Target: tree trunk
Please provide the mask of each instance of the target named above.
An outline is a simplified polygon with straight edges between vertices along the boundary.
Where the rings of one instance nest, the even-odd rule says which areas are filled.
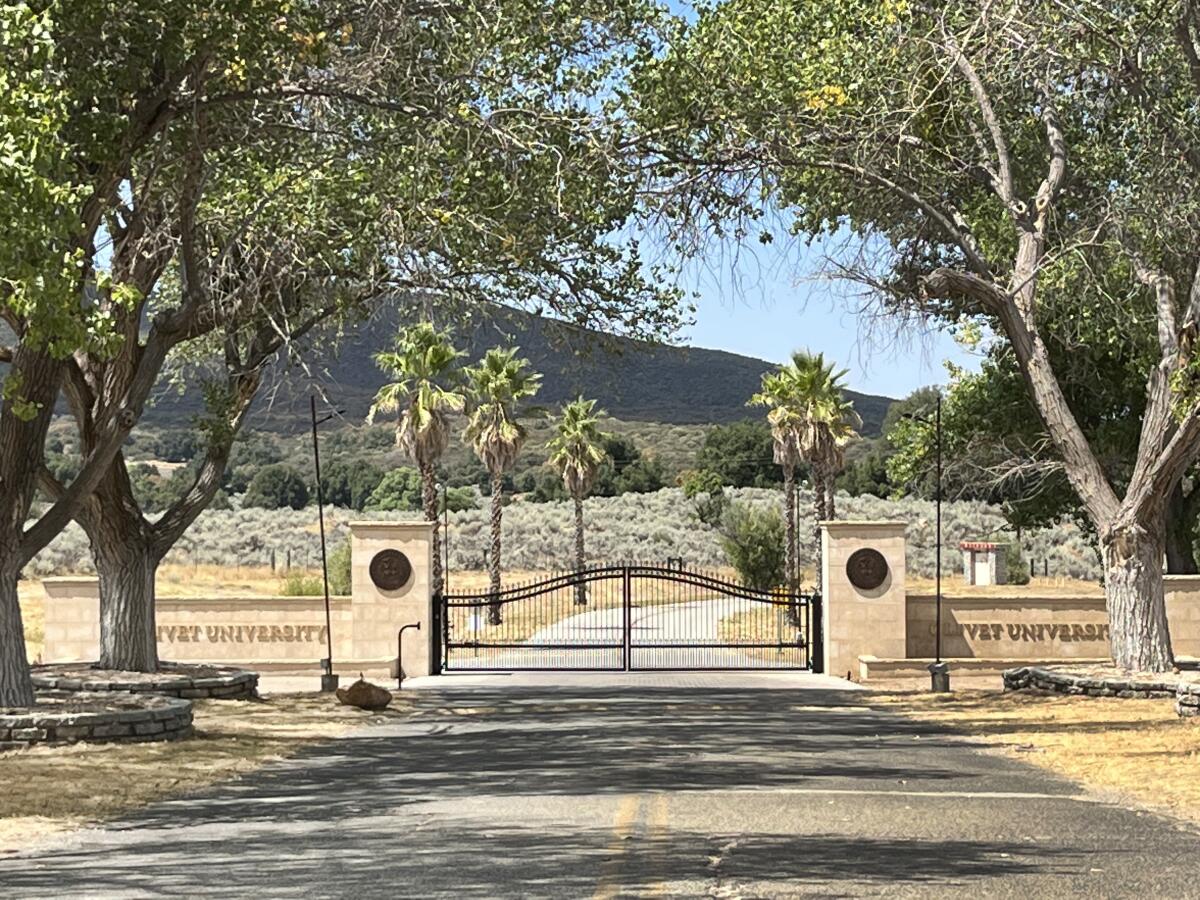
[[[87,534],[98,576],[100,597],[100,644],[99,663],[102,668],[141,672],[158,671],[158,661],[155,622],[155,575],[161,555],[155,544],[153,528],[142,515],[134,495],[122,454],[118,453],[91,495],[81,506],[75,517]]]
[[[11,376],[20,379],[19,397],[31,404],[32,417],[23,416],[14,398],[6,398],[0,406],[0,706],[27,706],[33,704],[34,696],[28,662],[17,586],[22,567],[54,534],[32,541],[25,529],[42,463],[45,440],[61,381],[62,365],[46,355],[19,345],[8,370]]]
[[[0,707],[14,706],[19,707],[31,706],[35,702],[18,599],[19,570],[6,567],[0,571]]]
[[[100,527],[91,529],[89,536],[99,579],[100,607],[100,642],[99,667],[106,669],[141,672],[156,672],[159,666],[155,621],[156,573],[159,560],[148,536],[136,521],[124,516],[102,514]]]
[[[583,497],[577,493],[574,497],[575,538],[575,569],[578,576],[583,572],[585,559]],[[575,603],[582,606],[587,604],[587,592],[585,583],[581,580],[575,587]]]
[[[814,510],[814,533],[818,548],[820,547],[821,531],[820,523],[828,519],[826,504],[826,493],[823,477],[814,469],[811,476]]]
[[[836,476],[830,474],[824,479],[826,492],[825,515],[828,520],[832,520],[836,518],[835,503],[836,481]]]
[[[1106,604],[1109,613],[1111,652],[1117,666],[1128,671],[1164,672],[1173,669],[1174,661],[1168,628],[1163,587],[1162,566],[1166,529],[1161,521],[1157,524],[1135,523],[1111,528],[1102,540],[1105,574]]]
[[[434,595],[440,595],[443,590],[443,582],[440,524],[437,497],[434,466],[428,462],[418,464],[422,481],[422,500],[423,512],[426,520],[433,523],[431,547],[432,555],[431,588]]]
[[[795,590],[798,582],[796,545],[797,531],[797,513],[795,499],[795,475],[794,466],[783,465],[785,504],[786,545],[785,562],[785,577],[787,585],[790,590]]]
[[[503,474],[494,471],[491,475],[491,504],[490,511],[491,545],[489,559],[489,591],[493,598],[489,606],[489,624],[496,625],[502,624],[501,605],[498,598],[501,587],[501,539]]]
[[[1196,500],[1200,488],[1193,488],[1192,492],[1185,497],[1181,483],[1175,486],[1169,500],[1166,528],[1166,546],[1167,572],[1174,574],[1197,574],[1200,570],[1197,566],[1194,549],[1194,538],[1196,523]]]
[[[814,537],[815,543],[813,557],[816,573],[816,580],[819,588],[821,581],[821,575],[823,564],[822,549],[822,537],[821,522],[827,520],[826,507],[826,495],[823,476],[814,466],[810,471],[810,477],[813,495],[814,519]]]

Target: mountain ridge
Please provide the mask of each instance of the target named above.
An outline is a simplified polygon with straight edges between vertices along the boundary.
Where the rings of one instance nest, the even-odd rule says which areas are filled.
[[[760,416],[744,404],[759,387],[762,374],[777,366],[769,361],[721,350],[680,345],[650,343],[603,333],[508,308],[476,318],[454,331],[456,342],[473,362],[491,346],[515,346],[545,378],[535,403],[553,408],[581,394],[597,400],[600,407],[618,419],[669,424],[724,424]],[[346,335],[316,382],[294,371],[280,374],[270,392],[269,402],[258,399],[247,423],[249,427],[280,431],[299,430],[307,425],[310,393],[317,390],[350,421],[364,419],[376,391],[388,379],[374,364],[373,354],[388,347],[404,315],[400,310],[390,306]],[[192,393],[160,397],[144,416],[148,424],[178,424],[198,412],[198,399]],[[847,390],[863,422],[863,435],[877,435],[892,398]]]

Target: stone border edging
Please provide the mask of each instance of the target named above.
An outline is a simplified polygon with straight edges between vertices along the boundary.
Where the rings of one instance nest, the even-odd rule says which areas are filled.
[[[1194,682],[1180,683],[1176,699],[1176,712],[1181,717],[1188,718],[1200,716],[1200,683]]]
[[[1002,674],[1005,690],[1036,689],[1059,694],[1107,697],[1151,699],[1175,698],[1177,715],[1184,717],[1200,716],[1200,682],[1171,680],[1143,680],[1073,675],[1039,667],[1020,667],[1007,670]]]
[[[161,695],[186,699],[213,699],[244,700],[257,699],[259,674],[255,671],[231,667],[217,667],[198,665],[163,663],[164,671],[157,673],[157,677],[139,673],[137,678],[124,679],[108,677],[108,673],[87,676],[85,664],[60,663],[34,667],[31,674],[34,687],[39,690],[78,692],[114,692]],[[196,677],[185,674],[188,669],[215,669],[222,674]]]
[[[38,707],[0,712],[0,750],[18,749],[41,744],[64,744],[82,742],[140,742],[177,740],[189,737],[193,734],[193,710],[191,700],[154,694],[121,698],[117,708],[54,710],[55,701],[77,705],[93,699],[98,706],[114,706],[112,694],[63,691],[43,691],[37,695]]]

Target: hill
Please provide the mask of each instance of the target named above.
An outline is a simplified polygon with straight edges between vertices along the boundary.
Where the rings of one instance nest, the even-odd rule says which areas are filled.
[[[761,375],[775,365],[767,361],[719,350],[647,343],[613,336],[521,312],[503,310],[459,329],[458,340],[473,361],[492,345],[515,345],[545,377],[537,403],[551,408],[580,394],[598,399],[602,407],[618,419],[673,424],[726,423],[758,415],[744,406],[747,398],[759,387]],[[385,379],[372,360],[373,354],[389,345],[401,317],[397,310],[389,308],[344,338],[334,358],[328,359],[317,382],[334,406],[343,410],[348,421],[363,421],[373,396]],[[294,372],[282,375],[266,400],[259,400],[248,427],[287,431],[305,427],[313,381]],[[159,398],[145,419],[151,425],[183,424],[196,410],[196,397],[171,395]],[[849,396],[863,420],[865,435],[877,435],[892,398],[850,391]]]

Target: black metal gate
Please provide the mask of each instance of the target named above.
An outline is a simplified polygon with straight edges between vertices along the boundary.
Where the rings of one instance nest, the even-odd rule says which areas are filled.
[[[710,573],[671,566],[634,564],[597,567],[507,587],[499,593],[454,593],[445,595],[438,606],[443,642],[444,671],[589,670],[594,671],[792,669],[821,671],[821,598],[816,592],[753,589]]]

